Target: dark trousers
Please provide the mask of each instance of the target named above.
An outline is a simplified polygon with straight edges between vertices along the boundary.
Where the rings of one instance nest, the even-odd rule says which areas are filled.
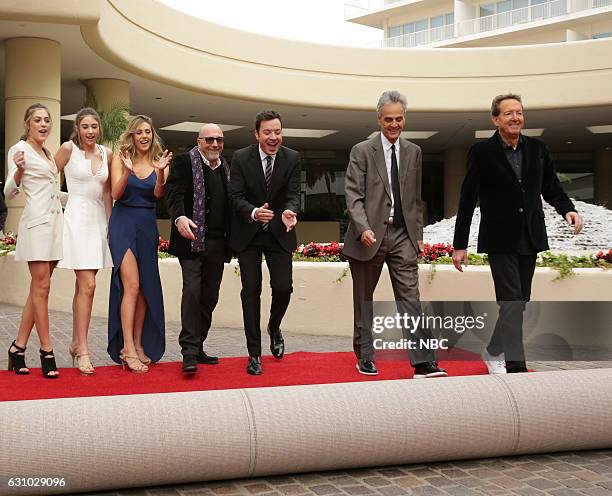
[[[179,257],[179,261],[181,265],[183,281],[181,305],[181,322],[182,326],[179,338],[179,343],[183,356],[189,355],[196,356],[203,348],[203,344],[208,334],[211,325],[213,311],[217,305],[224,267],[225,249],[225,239],[215,239],[206,241],[206,248],[204,252],[183,258]]]
[[[261,356],[261,302],[262,280],[262,256],[263,254],[269,271],[272,296],[269,323],[269,327],[272,332],[278,331],[289,304],[292,291],[292,254],[284,250],[276,240],[271,232],[260,230],[252,240],[247,249],[237,254],[239,263],[242,286],[241,295],[244,326],[249,356]]]
[[[504,353],[508,370],[515,368],[525,369],[525,355],[523,343],[523,314],[526,302],[530,301],[531,291],[531,286],[536,264],[537,254],[524,255],[516,253],[488,254],[496,295],[496,299],[500,308],[497,322],[494,331],[487,349],[490,354],[497,355]]]
[[[418,277],[417,252],[411,242],[405,227],[388,226],[379,249],[373,258],[367,261],[361,261],[349,258],[349,264],[353,282],[354,328],[353,347],[357,359],[374,360],[374,351],[372,331],[372,307],[373,297],[384,263],[387,264],[398,312],[404,314],[417,316],[421,314],[420,297],[418,286]],[[421,363],[435,360],[435,354],[428,350],[418,348],[409,352],[411,363],[415,365]],[[431,333],[420,326],[415,333],[409,335],[405,334],[406,338],[419,343],[420,339],[431,339]]]

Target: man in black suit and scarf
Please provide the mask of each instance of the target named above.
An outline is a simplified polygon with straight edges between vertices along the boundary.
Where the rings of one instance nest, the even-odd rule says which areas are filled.
[[[179,338],[183,360],[182,372],[189,374],[197,372],[198,364],[218,364],[218,358],[206,354],[203,349],[212,321],[212,315],[217,303],[225,263],[231,261],[231,252],[229,248],[229,234],[231,211],[228,192],[230,166],[221,155],[224,144],[223,132],[217,124],[205,124],[198,133],[197,144],[187,153],[178,156],[174,159],[166,185],[166,196],[172,223],[170,253],[178,257],[182,268],[183,286],[181,305],[181,330]]]

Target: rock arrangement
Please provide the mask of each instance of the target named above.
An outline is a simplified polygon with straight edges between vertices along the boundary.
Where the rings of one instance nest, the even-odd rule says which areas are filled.
[[[573,200],[577,210],[583,217],[586,222],[580,235],[573,235],[573,230],[559,214],[549,205],[543,201],[545,216],[550,248],[553,251],[576,252],[594,252],[600,250],[607,250],[612,247],[612,211],[604,207],[591,204],[580,201]],[[452,244],[456,218],[455,216],[424,227],[424,242],[429,243],[447,243]],[[471,226],[468,250],[476,252],[478,229],[480,221],[480,209],[476,207]]]

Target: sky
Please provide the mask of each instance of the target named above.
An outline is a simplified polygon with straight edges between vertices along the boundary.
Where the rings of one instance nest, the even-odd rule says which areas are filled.
[[[344,4],[346,0],[160,0],[162,3],[193,16],[212,22],[248,31],[252,31],[277,37],[332,44],[362,46],[382,39],[382,31],[344,21]]]

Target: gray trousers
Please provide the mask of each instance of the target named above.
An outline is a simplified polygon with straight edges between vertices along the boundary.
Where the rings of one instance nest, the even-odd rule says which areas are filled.
[[[361,261],[349,258],[349,264],[353,281],[354,325],[353,345],[355,354],[358,359],[374,360],[374,351],[372,331],[372,309],[373,295],[382,271],[383,263],[387,264],[398,312],[402,314],[421,315],[420,297],[418,286],[418,269],[417,260],[418,254],[410,240],[405,227],[396,227],[389,225],[387,229],[379,249],[373,258],[367,261]],[[409,351],[410,360],[413,365],[435,360],[435,355],[431,350],[421,349],[417,348]],[[404,337],[414,340],[418,343],[422,339],[426,340],[431,338],[431,333],[419,326],[414,333],[409,335],[404,332]]]

